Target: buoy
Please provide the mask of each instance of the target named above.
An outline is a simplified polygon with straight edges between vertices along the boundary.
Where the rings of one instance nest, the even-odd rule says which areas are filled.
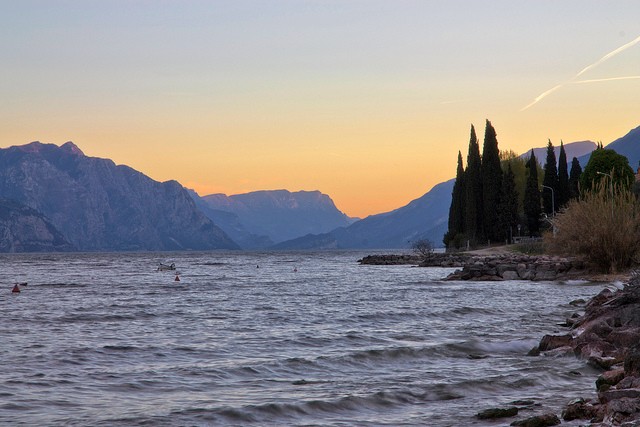
[[[180,279],[177,273],[174,280],[176,281],[180,281]]]
[[[293,272],[297,272],[298,271],[297,267],[294,267]]]
[[[18,284],[15,284],[12,290],[12,293],[19,293],[21,292],[19,287]]]

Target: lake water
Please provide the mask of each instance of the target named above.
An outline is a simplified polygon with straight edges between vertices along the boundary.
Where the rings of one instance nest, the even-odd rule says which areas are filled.
[[[577,309],[567,303],[596,295],[604,286],[578,282],[442,282],[451,269],[398,266],[361,266],[356,261],[367,253],[349,252],[253,253],[209,252],[205,253],[67,254],[2,255],[3,283],[0,294],[0,425],[199,426],[486,426],[507,425],[515,419],[489,422],[474,419],[477,412],[523,399],[535,402],[531,409],[521,410],[520,419],[547,409],[557,412],[573,397],[594,395],[597,372],[573,357],[526,356],[544,334],[565,331],[557,325]],[[158,262],[176,262],[180,282],[172,271],[156,272]],[[29,282],[20,294],[10,293],[14,282]]]

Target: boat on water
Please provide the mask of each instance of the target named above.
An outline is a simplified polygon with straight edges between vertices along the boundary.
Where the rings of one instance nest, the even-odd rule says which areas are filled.
[[[157,271],[167,271],[174,270],[176,269],[175,264],[176,263],[171,263],[170,265],[161,263],[160,262]]]

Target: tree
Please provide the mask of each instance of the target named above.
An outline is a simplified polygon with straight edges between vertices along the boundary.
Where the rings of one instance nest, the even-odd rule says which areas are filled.
[[[582,169],[580,164],[576,157],[573,157],[572,162],[569,179],[569,195],[570,199],[577,199],[580,194],[580,185],[579,187],[580,178],[582,173]]]
[[[527,222],[529,234],[532,236],[539,234],[541,209],[540,202],[540,193],[538,185],[538,164],[534,153],[532,149],[530,158],[527,165],[528,172],[524,198],[524,212]]]
[[[474,244],[483,239],[483,232],[482,227],[483,223],[482,218],[483,211],[482,204],[482,186],[481,161],[478,143],[474,127],[471,125],[469,148],[467,162],[467,167],[465,171],[465,222],[464,233]]]
[[[452,199],[449,212],[448,225],[448,230],[444,237],[443,241],[446,247],[452,246],[458,247],[462,239],[460,236],[464,233],[465,207],[464,208],[465,195],[464,170],[461,152],[458,152],[458,158],[456,178],[452,192]]]
[[[548,142],[544,176],[543,181],[542,195],[543,207],[545,213],[552,215],[556,207],[558,206],[556,198],[558,190],[558,174],[556,164],[556,160],[554,147],[550,139]]]
[[[566,154],[563,143],[561,140],[559,159],[558,157],[558,188],[556,197],[557,201],[557,206],[556,211],[567,204],[570,198],[569,177],[567,159]]]
[[[507,171],[503,176],[499,203],[497,207],[498,218],[499,227],[501,234],[500,236],[501,240],[511,240],[514,228],[517,227],[519,215],[518,214],[518,194],[513,173],[510,165],[508,165]]]
[[[613,179],[612,185],[620,185],[630,190],[635,180],[635,176],[632,169],[629,165],[627,157],[619,154],[611,149],[598,148],[592,152],[591,156],[580,178],[580,184],[582,191],[588,191],[594,189],[602,179]]]
[[[484,138],[481,168],[482,178],[482,195],[483,217],[483,229],[486,238],[495,241],[501,240],[501,231],[499,227],[498,215],[496,207],[498,206],[500,195],[502,180],[502,171],[500,163],[500,157],[496,133],[490,121],[486,120],[485,134]]]
[[[512,151],[505,152],[501,152],[503,176],[507,173],[508,168],[511,168],[514,178],[516,190],[518,194],[518,215],[524,215],[523,205],[525,188],[526,188],[527,174],[527,168],[528,160],[526,160]]]

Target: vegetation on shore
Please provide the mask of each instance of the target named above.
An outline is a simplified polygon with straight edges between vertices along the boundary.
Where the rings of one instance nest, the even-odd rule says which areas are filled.
[[[569,171],[563,142],[557,162],[552,141],[548,141],[545,166],[541,168],[532,150],[529,158],[525,160],[511,152],[499,152],[495,130],[487,119],[483,152],[481,158],[473,125],[471,131],[467,168],[463,168],[462,155],[458,153],[458,164],[449,217],[449,228],[443,240],[448,249],[467,247],[472,248],[492,242],[510,242],[515,234],[536,237],[544,236],[544,250],[559,255],[580,257],[595,271],[603,273],[616,273],[627,270],[640,263],[640,203],[637,198],[640,187],[635,181],[635,176],[626,157],[598,144],[583,172],[575,156]]]

